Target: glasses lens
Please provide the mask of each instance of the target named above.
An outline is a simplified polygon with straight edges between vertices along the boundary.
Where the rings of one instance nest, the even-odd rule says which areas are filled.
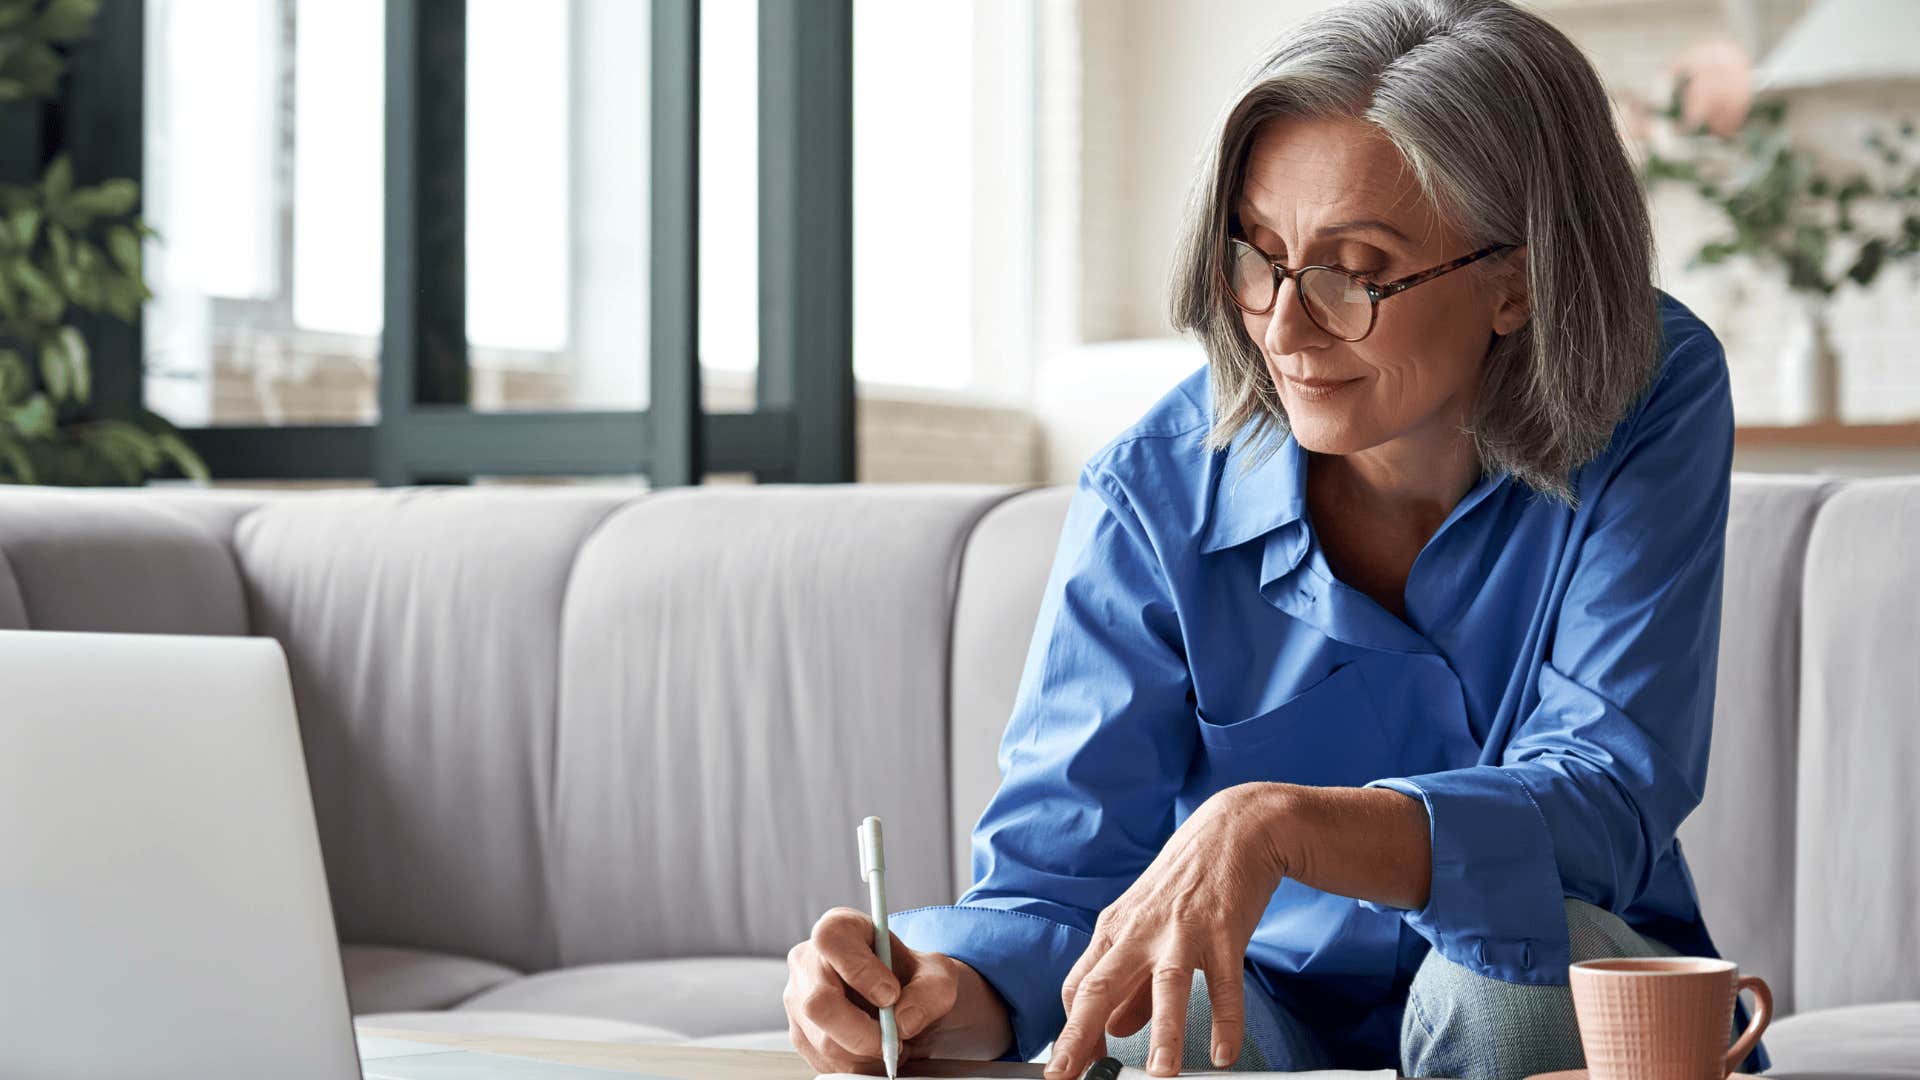
[[[1322,329],[1343,340],[1357,340],[1367,333],[1372,314],[1372,305],[1369,295],[1361,283],[1343,273],[1322,269],[1307,269],[1298,276],[1298,285],[1309,312]]]
[[[1271,266],[1259,252],[1244,243],[1236,241],[1230,244],[1229,278],[1236,302],[1243,308],[1255,312],[1265,311],[1272,303],[1274,298],[1274,272]]]

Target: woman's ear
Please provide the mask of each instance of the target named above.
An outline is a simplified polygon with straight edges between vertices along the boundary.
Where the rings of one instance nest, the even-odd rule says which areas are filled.
[[[1493,293],[1497,302],[1493,317],[1493,331],[1503,337],[1523,327],[1530,317],[1530,288],[1526,265],[1527,249],[1524,244],[1497,258],[1501,265],[1494,278]]]

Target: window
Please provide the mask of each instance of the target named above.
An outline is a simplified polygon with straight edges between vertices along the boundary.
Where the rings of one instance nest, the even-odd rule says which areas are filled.
[[[854,4],[854,366],[861,383],[967,392],[969,396],[1025,403],[1033,364],[1034,4],[1007,0],[902,4],[888,0],[857,0]]]
[[[143,40],[145,214],[162,234],[147,256],[155,297],[145,316],[144,401],[182,426],[221,477],[378,476],[382,482],[509,475],[647,475],[652,484],[686,482],[714,470],[786,480],[852,478],[851,345],[835,310],[849,308],[851,0],[575,0],[532,6],[502,0],[150,0],[107,30]],[[697,381],[702,363],[713,369],[718,409],[704,421]],[[696,144],[706,167],[690,172]]]

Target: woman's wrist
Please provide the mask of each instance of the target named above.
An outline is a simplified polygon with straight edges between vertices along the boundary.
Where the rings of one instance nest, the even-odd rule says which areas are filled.
[[[1236,787],[1253,831],[1253,837],[1246,847],[1261,873],[1277,887],[1284,878],[1297,876],[1301,849],[1297,817],[1294,811],[1297,795],[1297,785],[1278,782],[1250,782]]]
[[[1321,891],[1416,911],[1427,903],[1431,877],[1430,825],[1423,802],[1391,788],[1328,787],[1273,783],[1244,786],[1262,789],[1249,795],[1263,830],[1262,859],[1274,872]]]

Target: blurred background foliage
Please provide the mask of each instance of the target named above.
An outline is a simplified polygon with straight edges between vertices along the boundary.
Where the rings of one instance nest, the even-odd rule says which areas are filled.
[[[76,311],[97,312],[132,323],[150,294],[141,270],[142,242],[155,233],[137,217],[138,185],[130,179],[109,179],[93,186],[76,186],[71,161],[62,153],[49,160],[36,183],[0,185],[0,482],[76,485],[139,485],[148,477],[173,471],[204,481],[208,470],[167,421],[143,408],[126,418],[97,415],[91,405],[92,363],[87,340],[71,319]],[[0,0],[0,108],[33,108],[60,95],[67,51],[84,45],[101,0]]]

